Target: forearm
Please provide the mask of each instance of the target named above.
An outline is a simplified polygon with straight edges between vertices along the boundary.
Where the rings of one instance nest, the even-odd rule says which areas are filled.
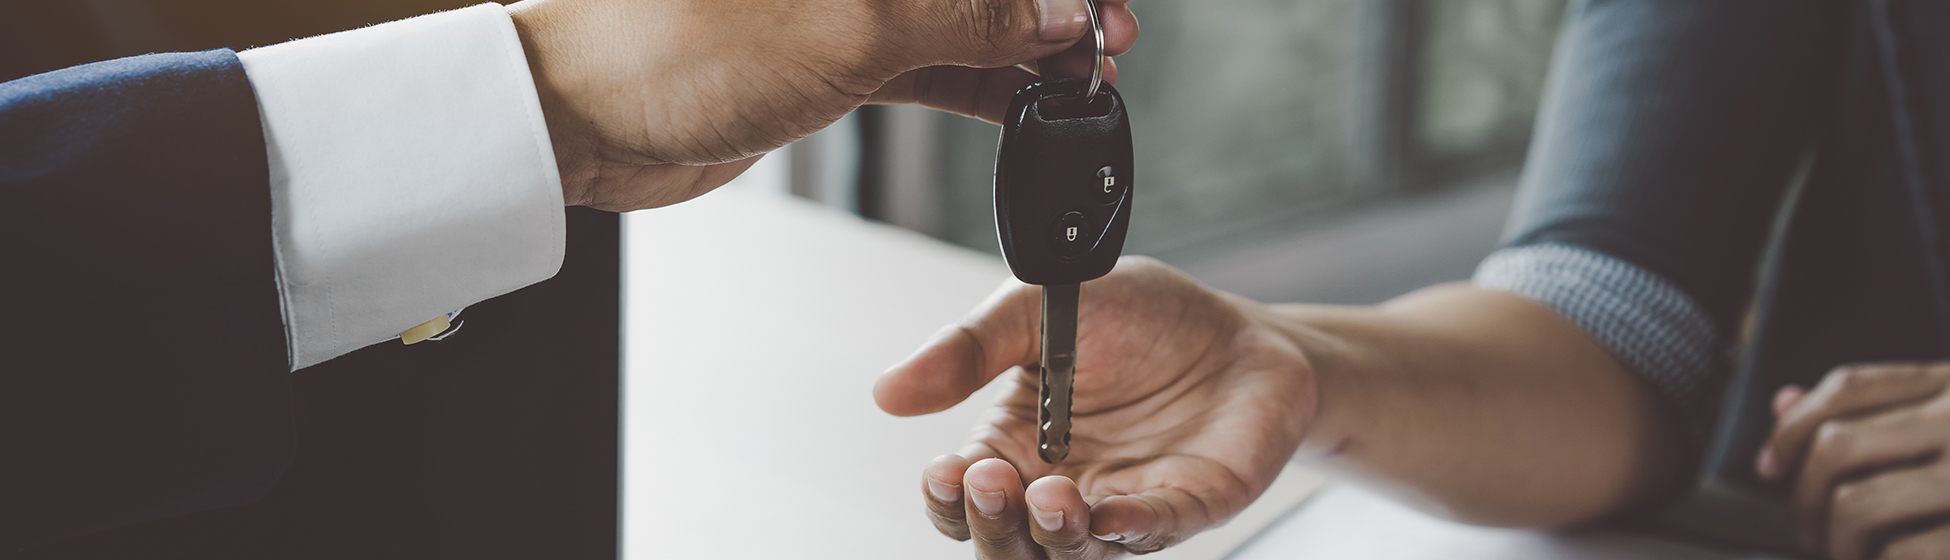
[[[1654,395],[1589,335],[1543,306],[1521,297],[1457,284],[1424,289],[1373,308],[1278,306],[1268,310],[1306,352],[1318,378],[1319,408],[1300,454],[1369,481],[1425,510],[1472,523],[1529,527],[1554,527],[1589,520],[1631,505],[1674,477],[1679,440],[1676,424],[1663,412]]]

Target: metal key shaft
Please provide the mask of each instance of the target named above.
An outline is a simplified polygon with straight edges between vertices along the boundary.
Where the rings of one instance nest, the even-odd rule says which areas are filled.
[[[1058,463],[1066,457],[1070,448],[1071,419],[1078,322],[1080,284],[1044,285],[1042,292],[1042,351],[1040,363],[1041,380],[1038,413],[1038,455],[1047,463]]]

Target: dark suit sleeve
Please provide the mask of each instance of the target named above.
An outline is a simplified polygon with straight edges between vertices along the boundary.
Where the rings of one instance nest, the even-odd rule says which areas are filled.
[[[86,65],[0,84],[0,318],[0,556],[65,536],[172,515],[256,501],[269,490],[291,459],[292,417],[288,369],[273,257],[265,147],[253,92],[234,53],[223,51],[152,55]]]

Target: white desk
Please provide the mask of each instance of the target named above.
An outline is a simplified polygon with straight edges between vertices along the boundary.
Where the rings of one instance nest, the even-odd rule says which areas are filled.
[[[948,412],[919,418],[897,419],[878,411],[869,395],[872,382],[884,368],[903,358],[936,329],[957,319],[1009,275],[999,260],[747,185],[667,209],[641,212],[625,217],[624,424],[621,545],[626,560],[784,558],[892,559],[972,557],[968,545],[940,537],[922,515],[918,470],[932,456],[958,448],[981,407],[993,399],[994,386]],[[1210,560],[1265,560],[1292,558],[1524,558],[1717,560],[1735,558],[1688,546],[1619,534],[1551,535],[1470,527],[1434,520],[1350,487],[1334,486],[1294,510],[1323,480],[1307,470],[1289,469],[1272,490],[1233,522],[1147,559]],[[780,180],[776,161],[751,173],[751,181]],[[1269,523],[1273,528],[1239,548]]]
[[[1433,518],[1352,485],[1337,482],[1324,487],[1305,504],[1261,533],[1258,537],[1235,552],[1228,560],[1279,560],[1329,558],[1356,558],[1378,560],[1497,560],[1528,559],[1585,560],[1780,560],[1770,556],[1746,555],[1701,546],[1612,531],[1550,533],[1469,526]]]
[[[922,514],[919,468],[933,456],[958,449],[981,408],[994,399],[993,386],[948,412],[917,418],[895,418],[880,411],[871,400],[870,385],[883,370],[906,356],[938,328],[956,321],[1010,275],[1000,260],[756,188],[740,187],[669,208],[635,213],[625,218],[623,548],[626,559],[783,558],[971,558],[969,546],[940,536]],[[1320,478],[1299,470],[1283,479],[1271,499],[1242,515],[1231,530],[1202,535],[1180,551],[1152,558],[1216,559],[1303,499]]]

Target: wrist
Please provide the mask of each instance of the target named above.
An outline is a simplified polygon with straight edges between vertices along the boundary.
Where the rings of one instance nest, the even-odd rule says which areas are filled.
[[[1266,307],[1267,320],[1304,356],[1305,363],[1300,366],[1311,381],[1313,402],[1299,404],[1313,408],[1296,456],[1310,460],[1332,459],[1343,455],[1354,447],[1357,432],[1363,431],[1363,422],[1373,422],[1375,415],[1359,413],[1366,408],[1361,378],[1353,373],[1361,370],[1362,351],[1355,341],[1338,333],[1348,322],[1347,314],[1360,311],[1351,309],[1301,305],[1279,305]]]
[[[568,206],[585,206],[590,204],[590,186],[596,176],[597,160],[592,121],[578,110],[572,101],[588,83],[577,71],[571,55],[576,49],[562,43],[561,29],[564,16],[551,8],[562,4],[529,0],[508,6],[509,13],[520,40],[545,121],[560,180],[564,203]]]

